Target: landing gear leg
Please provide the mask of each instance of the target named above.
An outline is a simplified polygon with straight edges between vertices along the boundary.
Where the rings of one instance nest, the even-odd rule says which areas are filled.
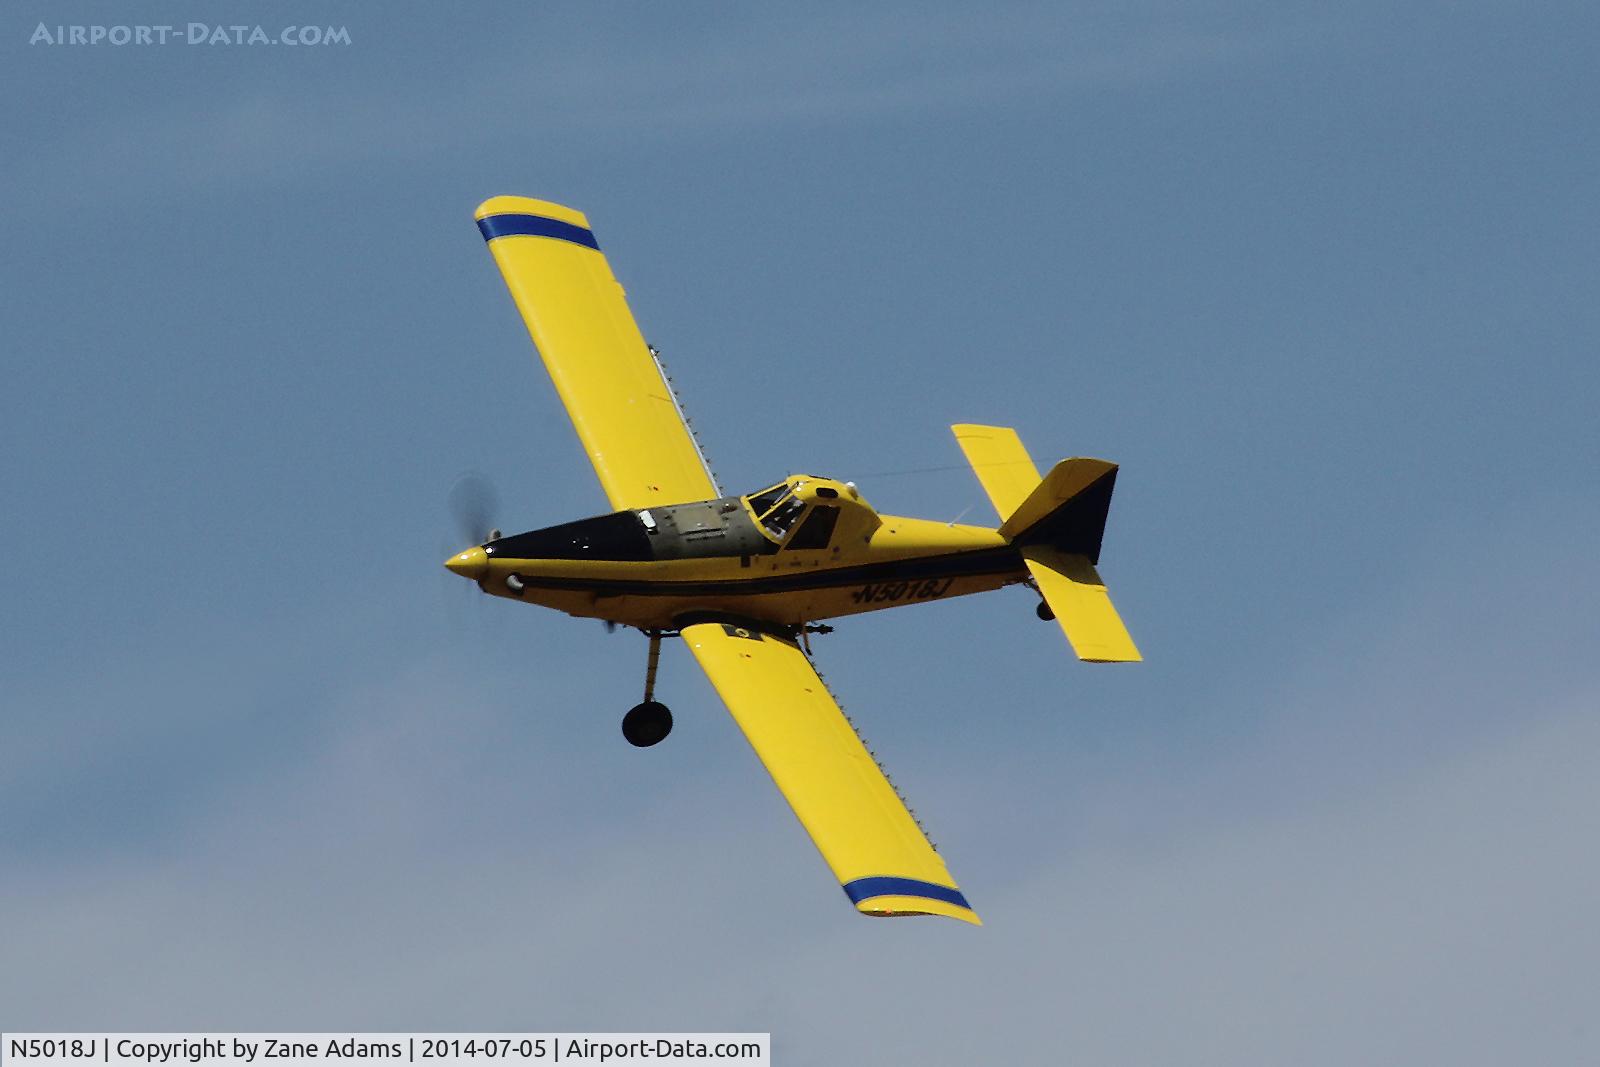
[[[673,721],[669,708],[654,700],[654,690],[659,660],[662,633],[655,629],[646,633],[650,640],[643,702],[632,708],[622,719],[622,731],[626,740],[636,747],[650,747],[665,739],[672,729]]]

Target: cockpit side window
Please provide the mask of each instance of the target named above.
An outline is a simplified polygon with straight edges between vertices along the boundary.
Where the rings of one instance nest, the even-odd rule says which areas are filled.
[[[834,532],[840,510],[837,506],[825,505],[817,505],[785,546],[785,550],[804,549],[823,549],[827,547]]]

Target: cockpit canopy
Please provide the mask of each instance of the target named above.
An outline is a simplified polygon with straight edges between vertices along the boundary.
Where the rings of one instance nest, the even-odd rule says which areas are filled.
[[[795,522],[805,510],[808,503],[795,492],[796,486],[787,481],[747,496],[746,500],[762,529],[776,541],[782,542]]]
[[[793,551],[816,551],[837,548],[842,537],[869,535],[881,521],[850,484],[809,476],[792,476],[785,481],[744,496],[613,513],[494,540],[484,546],[488,556],[501,558],[638,562],[689,558],[746,557]]]
[[[880,523],[876,514],[861,498],[854,485],[801,474],[749,495],[745,500],[763,533],[782,546],[782,550],[818,550],[835,546],[836,537],[851,533],[867,535]],[[849,517],[841,529],[841,516]]]

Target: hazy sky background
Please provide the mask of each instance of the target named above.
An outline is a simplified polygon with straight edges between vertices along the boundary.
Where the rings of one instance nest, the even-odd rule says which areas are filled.
[[[12,1],[0,19],[0,331],[0,539],[0,1027],[10,1030],[772,1030],[775,1063],[1590,1063],[1600,1042],[1600,662],[1600,439],[1597,13],[1591,4],[1048,4],[1003,7],[656,5],[75,4]],[[616,726],[642,685],[643,639],[482,596],[438,565],[456,545],[445,497],[467,468],[499,482],[507,530],[596,513],[605,502],[470,217],[498,192],[551,198],[587,211],[648,337],[663,350],[724,486],[748,490],[798,470],[854,479],[882,511],[993,521],[946,427],[959,420],[1014,424],[1040,462],[1087,453],[1123,463],[1102,569],[1148,661],[1130,669],[1080,665],[1022,590],[846,620],[815,648],[820,665],[925,821],[987,926],[857,918],[692,660],[669,645],[661,685],[679,725],[659,749],[630,749]],[[38,22],[347,25],[348,48],[28,46]]]

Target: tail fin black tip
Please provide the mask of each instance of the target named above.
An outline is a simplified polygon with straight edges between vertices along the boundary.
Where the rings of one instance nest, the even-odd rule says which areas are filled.
[[[1106,522],[1117,473],[1117,467],[1112,468],[1013,537],[1013,542],[1018,545],[1045,544],[1065,553],[1085,556],[1094,564],[1098,564]]]

